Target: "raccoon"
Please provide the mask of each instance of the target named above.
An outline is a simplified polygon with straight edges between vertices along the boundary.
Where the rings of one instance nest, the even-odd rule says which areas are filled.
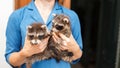
[[[69,17],[64,14],[54,14],[54,17],[52,21],[52,25],[51,34],[54,32],[57,36],[58,35],[59,38],[59,35],[57,34],[61,33],[67,37],[69,38],[71,34],[71,27]],[[48,47],[52,50],[54,54],[51,56],[55,58],[58,63],[61,59],[68,62],[69,62],[73,61],[70,59],[73,55],[73,53],[68,51],[69,50],[62,50],[61,51],[60,46],[62,42],[63,41],[65,40],[61,39],[60,38],[59,43],[55,43],[52,37],[51,36],[48,44]]]
[[[46,25],[39,23],[34,23],[30,25],[29,25],[27,29],[27,39],[30,41],[31,45],[36,45],[40,43],[42,39],[44,39],[49,36],[49,32],[46,26]]]
[[[41,40],[47,38],[49,35],[49,31],[47,29],[46,25],[39,23],[32,23],[34,24],[29,25],[27,29],[27,38],[30,42],[31,46],[35,46],[41,42]],[[41,53],[35,54],[29,57],[27,57],[26,62],[26,66],[27,68],[31,68],[32,63],[35,63],[33,62],[38,61],[48,59],[51,57],[51,54],[47,46],[46,49]]]

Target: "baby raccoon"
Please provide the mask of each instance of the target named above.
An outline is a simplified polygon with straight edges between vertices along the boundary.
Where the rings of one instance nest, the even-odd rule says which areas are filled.
[[[49,33],[47,29],[46,25],[44,25],[40,23],[34,23],[30,25],[29,25],[27,29],[27,39],[30,41],[31,45],[31,46],[35,46],[41,42],[41,40],[47,38],[49,35]],[[38,61],[48,59],[52,56],[51,55],[47,46],[46,49],[41,53],[35,54],[29,57],[27,57],[26,62],[26,64],[27,68],[31,68],[32,63],[35,63],[33,62]]]
[[[49,33],[47,29],[46,25],[44,25],[40,23],[34,23],[30,25],[29,25],[27,29],[27,39],[30,41],[31,45],[36,45],[40,43],[42,39],[43,39],[49,36]]]
[[[52,25],[53,23],[51,33],[51,35],[53,31],[57,36],[58,35],[58,37],[60,36],[57,34],[61,33],[62,34],[69,38],[71,34],[71,30],[70,21],[68,17],[69,16],[67,16],[63,14],[58,14],[60,15],[54,15],[54,17],[52,21]],[[61,50],[60,47],[61,44],[64,40],[61,38],[58,43],[55,43],[52,37],[51,36],[48,44],[49,44],[48,48],[49,46],[50,50],[51,48],[54,54],[51,56],[55,58],[58,63],[61,59],[65,61],[70,62],[72,61],[71,58],[73,55],[73,53],[72,52],[68,52],[68,50]]]

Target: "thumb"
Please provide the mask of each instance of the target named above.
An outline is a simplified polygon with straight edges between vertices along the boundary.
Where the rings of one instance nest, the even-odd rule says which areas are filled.
[[[30,41],[29,41],[27,36],[26,35],[24,44],[28,46],[29,44],[30,46]]]
[[[62,39],[67,42],[70,42],[70,38],[68,38],[64,35],[63,34],[59,34]]]
[[[45,38],[44,40],[48,41],[50,37]]]
[[[28,42],[28,37],[26,35],[25,39],[25,42]]]

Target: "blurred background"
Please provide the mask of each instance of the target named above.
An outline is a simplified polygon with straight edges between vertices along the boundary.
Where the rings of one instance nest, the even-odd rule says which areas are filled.
[[[78,15],[80,19],[81,28],[82,32],[83,42],[83,55],[79,63],[71,65],[72,67],[73,68],[120,68],[120,32],[119,28],[120,20],[120,0],[59,0],[61,4],[65,6],[66,8],[74,10]],[[5,34],[6,26],[8,19],[8,18],[13,11],[28,4],[31,0],[0,0],[0,37],[0,68],[10,68],[10,67],[6,62],[4,57],[5,45]]]
[[[5,49],[5,45],[6,47],[5,42],[6,39],[5,38],[5,32],[8,19],[8,18],[10,15],[14,10],[14,0],[0,0],[0,68],[11,68],[6,62],[4,57]]]

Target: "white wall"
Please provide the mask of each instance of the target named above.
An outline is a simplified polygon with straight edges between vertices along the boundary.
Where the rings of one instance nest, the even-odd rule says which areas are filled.
[[[8,19],[9,15],[13,12],[14,8],[14,2],[13,1],[15,0],[0,0],[0,68],[11,68],[6,62],[4,57],[5,49],[5,34],[6,26]]]

